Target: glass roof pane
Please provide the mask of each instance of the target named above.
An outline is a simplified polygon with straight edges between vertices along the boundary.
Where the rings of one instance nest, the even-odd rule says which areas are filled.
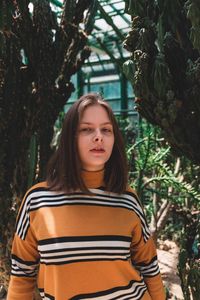
[[[101,18],[102,19],[98,19],[95,21],[95,25],[102,31],[105,31],[110,30],[113,28],[108,24],[107,24],[105,20]]]
[[[112,7],[109,5],[105,5],[104,8],[107,14],[108,13],[109,13],[113,11]]]
[[[115,4],[114,5],[115,9],[119,10],[123,10],[124,12],[125,6],[125,1],[121,1]]]
[[[118,27],[119,28],[121,29],[126,28],[129,26],[125,20],[119,15],[115,15],[117,16],[113,16],[112,19],[113,21]]]

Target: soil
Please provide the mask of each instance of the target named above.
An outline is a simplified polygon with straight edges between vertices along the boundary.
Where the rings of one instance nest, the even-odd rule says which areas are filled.
[[[159,249],[157,249],[158,257],[159,264],[161,273],[163,279],[164,285],[169,292],[170,296],[170,297],[166,299],[175,300],[180,300],[184,299],[181,287],[181,283],[178,274],[177,264],[178,264],[179,247],[172,241],[167,240],[159,244]]]

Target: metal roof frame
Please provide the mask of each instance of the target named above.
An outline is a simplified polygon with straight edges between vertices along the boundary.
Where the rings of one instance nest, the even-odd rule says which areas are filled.
[[[123,47],[123,41],[127,33],[130,29],[131,25],[131,20],[130,15],[125,13],[125,0],[96,0],[97,10],[95,17],[95,21],[94,28],[91,34],[88,39],[88,43],[92,50],[92,52],[89,58],[84,65],[91,67],[91,72],[94,71],[92,67],[93,64],[97,65],[99,62],[99,68],[106,71],[104,67],[105,63],[112,63],[114,68],[121,69],[123,63],[129,54]],[[59,14],[63,4],[63,0],[49,0],[55,9],[59,17]]]

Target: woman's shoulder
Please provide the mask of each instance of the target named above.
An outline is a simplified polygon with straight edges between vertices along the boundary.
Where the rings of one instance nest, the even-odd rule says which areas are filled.
[[[42,189],[48,189],[48,186],[47,181],[43,181],[36,183],[29,188],[28,191],[39,189],[41,188]]]
[[[127,193],[137,198],[138,198],[138,196],[136,190],[132,188],[132,187],[128,185],[126,190],[126,194]]]
[[[126,191],[126,193],[131,201],[131,198],[133,202],[134,201],[139,207],[143,207],[143,206],[139,197],[135,189],[128,185]]]
[[[29,188],[29,190],[32,190],[40,188],[48,188],[48,186],[47,181],[44,181],[36,183],[34,185]]]
[[[25,194],[25,198],[26,197],[31,194],[36,193],[34,192],[47,191],[49,189],[48,186],[47,182],[45,181],[41,181],[43,182],[39,182],[33,185],[29,188]]]
[[[35,184],[28,189],[24,195],[24,196],[20,204],[19,213],[18,211],[18,216],[17,220],[19,220],[25,216],[27,216],[33,199],[35,199],[38,197],[40,197],[43,192],[48,191],[48,186],[46,181],[44,181]]]

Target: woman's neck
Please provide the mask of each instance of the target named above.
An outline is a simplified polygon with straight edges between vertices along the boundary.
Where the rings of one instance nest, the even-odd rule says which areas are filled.
[[[104,169],[97,171],[92,171],[82,170],[81,173],[82,177],[87,188],[97,188],[103,185],[104,183]]]

